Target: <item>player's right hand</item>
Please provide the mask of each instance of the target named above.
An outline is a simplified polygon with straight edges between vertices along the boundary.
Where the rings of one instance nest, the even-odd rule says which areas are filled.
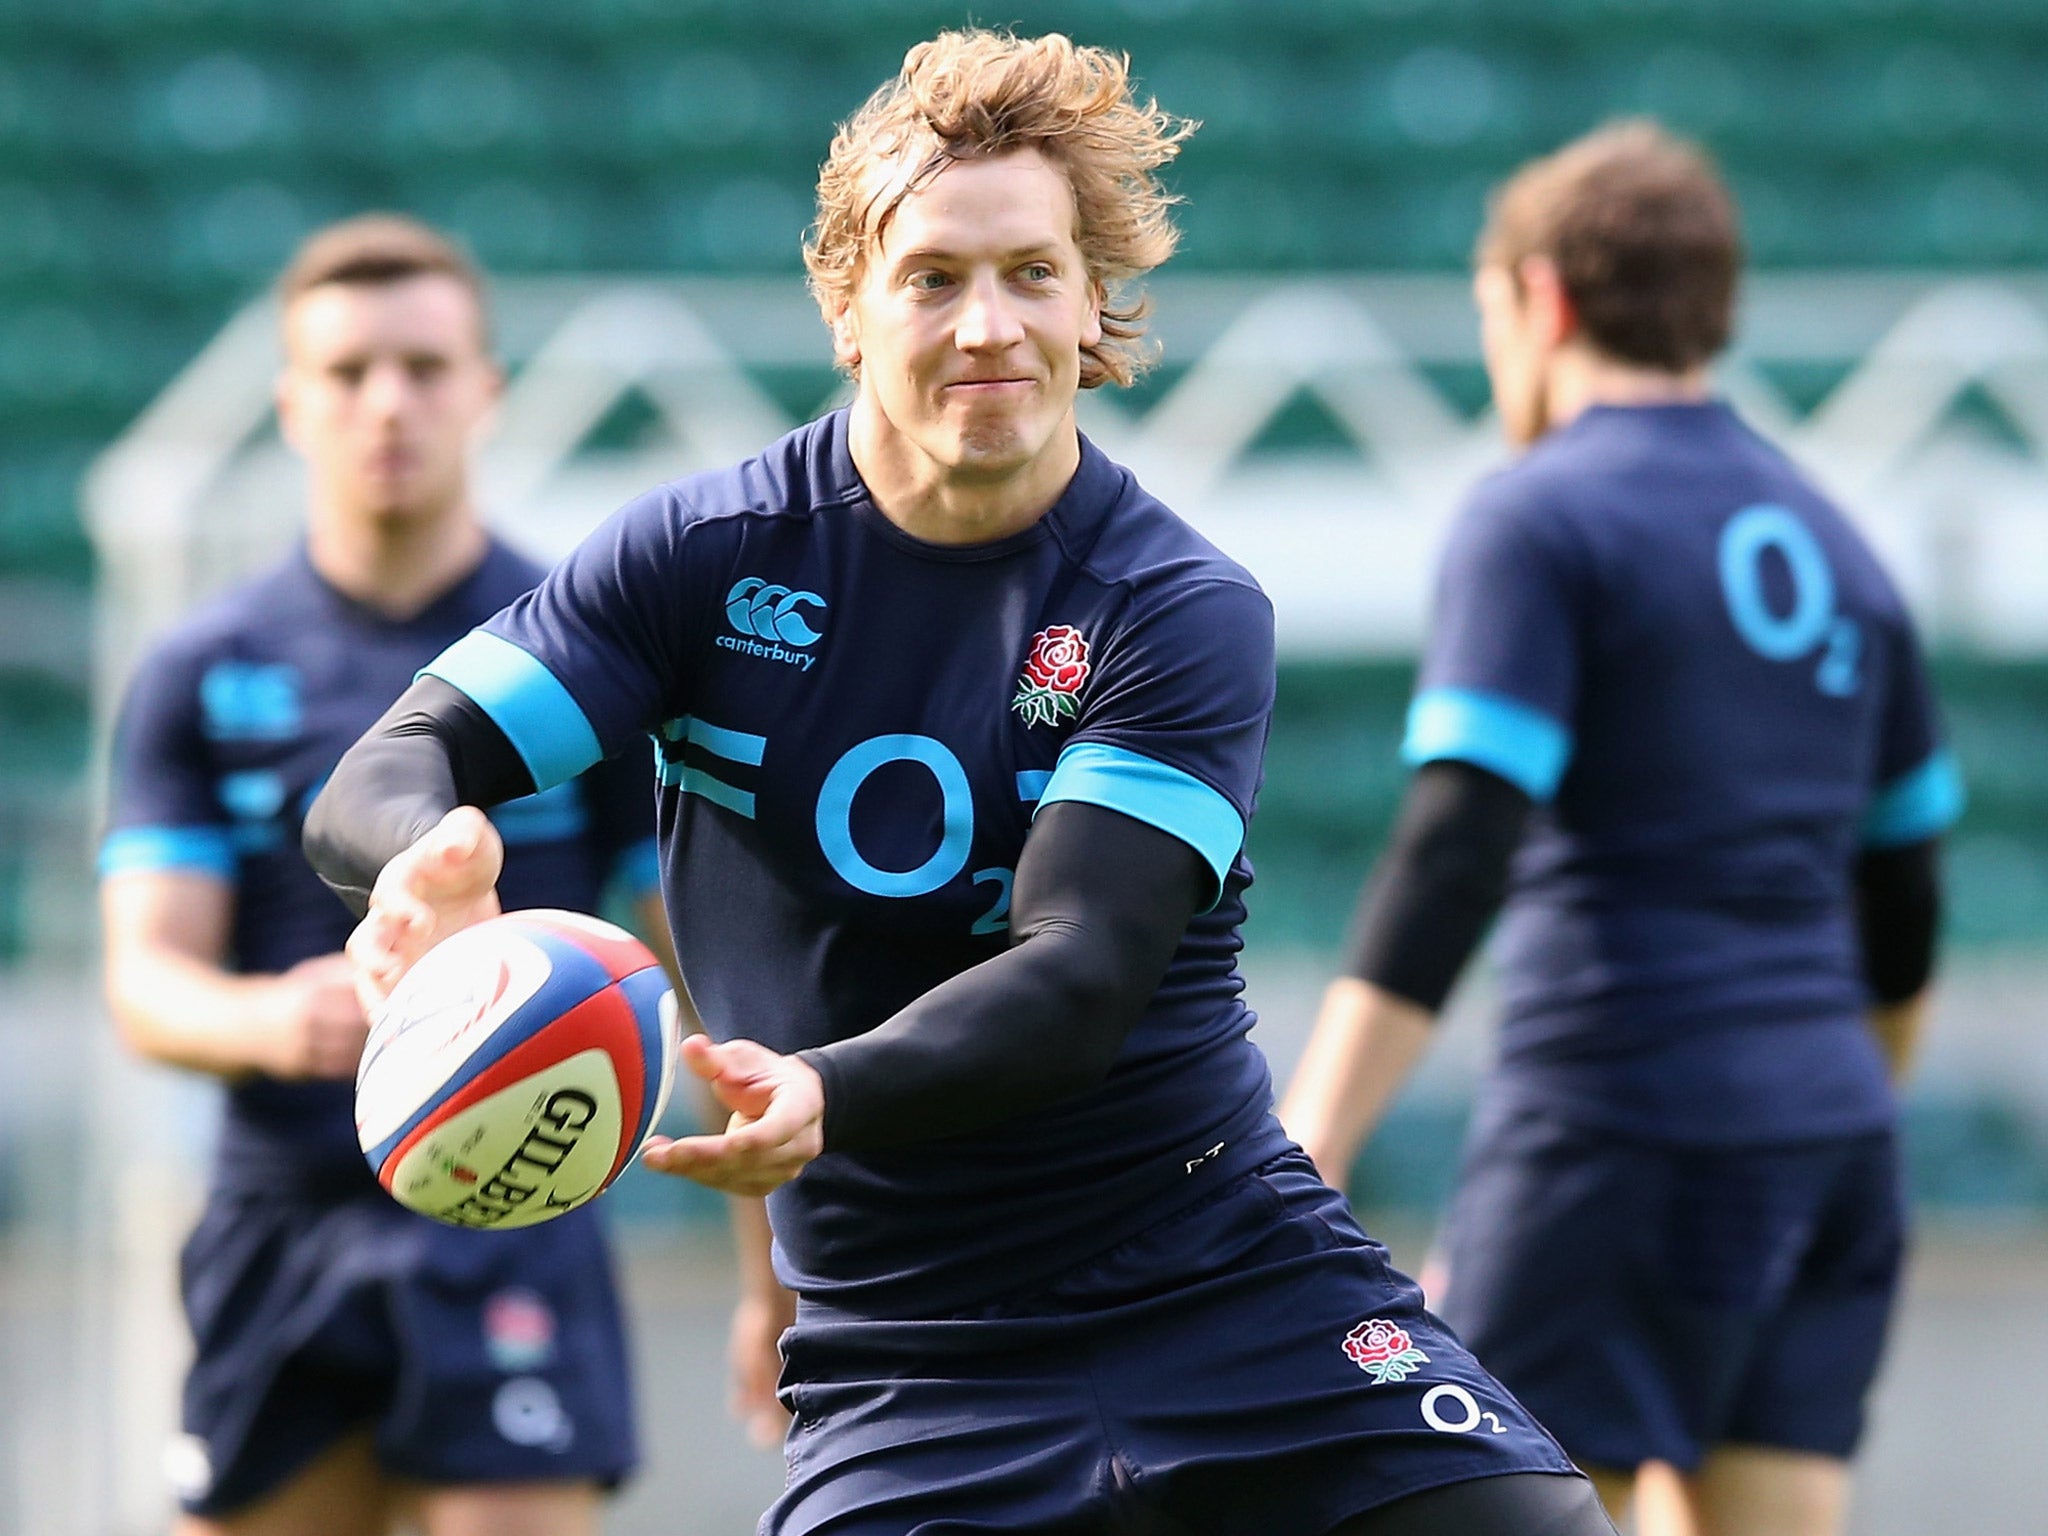
[[[496,829],[480,809],[462,805],[448,812],[435,827],[387,863],[372,888],[367,914],[348,939],[346,950],[355,968],[355,986],[365,1012],[374,1012],[409,968],[437,942],[500,911],[495,887],[503,864],[503,843]]]
[[[276,1023],[258,1049],[258,1064],[267,1075],[286,1080],[349,1079],[354,1076],[368,1033],[367,1017],[356,991],[353,967],[346,955],[330,954],[305,960],[270,981],[276,1006]]]
[[[795,1177],[823,1151],[824,1089],[817,1071],[798,1056],[779,1054],[751,1040],[739,1039],[716,1043],[701,1035],[691,1035],[680,1043],[681,1065],[708,1084],[716,1097],[730,1112],[724,1132],[673,1139],[651,1134],[641,1148],[641,1162],[656,1171],[688,1178],[733,1195],[764,1196]]]

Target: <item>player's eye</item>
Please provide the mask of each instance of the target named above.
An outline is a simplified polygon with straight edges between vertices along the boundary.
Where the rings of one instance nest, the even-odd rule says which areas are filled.
[[[329,377],[348,387],[353,388],[361,384],[367,373],[367,365],[360,362],[345,362],[332,365],[328,370]]]
[[[908,286],[916,292],[936,292],[950,284],[951,280],[947,274],[931,269],[924,269],[912,274],[908,280]]]
[[[1026,282],[1041,283],[1052,281],[1058,273],[1051,263],[1040,261],[1025,264],[1020,270],[1020,275]]]
[[[439,357],[427,356],[408,359],[407,365],[408,373],[414,382],[422,384],[431,383],[445,374],[448,368],[447,360]]]

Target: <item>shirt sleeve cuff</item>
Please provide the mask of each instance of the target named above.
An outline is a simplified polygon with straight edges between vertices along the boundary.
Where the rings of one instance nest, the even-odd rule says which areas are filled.
[[[236,873],[236,858],[228,829],[212,826],[138,826],[111,831],[102,842],[98,860],[98,872],[101,877],[133,873],[166,872],[202,873],[231,883]]]
[[[1039,800],[1039,808],[1061,800],[1087,803],[1114,810],[1180,838],[1196,850],[1215,874],[1217,901],[1245,836],[1245,822],[1233,805],[1217,790],[1186,772],[1128,750],[1100,743],[1071,744],[1062,752]]]
[[[542,662],[517,645],[485,630],[475,630],[450,646],[416,675],[437,677],[464,693],[490,716],[517,750],[539,791],[563,783],[599,760],[603,756],[594,728],[566,687]]]
[[[1956,761],[1948,751],[1938,751],[1923,763],[1879,790],[1872,800],[1862,823],[1862,840],[1865,847],[1894,847],[1926,840],[1948,829],[1961,816],[1967,797]]]
[[[1455,688],[1428,688],[1418,694],[1410,707],[1401,756],[1412,768],[1436,760],[1461,760],[1500,776],[1540,803],[1552,797],[1570,759],[1573,744],[1570,731],[1554,717],[1516,699],[1486,691]]]

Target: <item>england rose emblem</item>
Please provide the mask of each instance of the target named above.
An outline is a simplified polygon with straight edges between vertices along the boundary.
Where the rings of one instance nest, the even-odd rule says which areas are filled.
[[[1344,1353],[1379,1385],[1401,1381],[1427,1361],[1429,1356],[1414,1346],[1406,1331],[1391,1322],[1380,1319],[1371,1319],[1356,1325],[1343,1340]]]
[[[1026,726],[1053,725],[1078,714],[1077,696],[1090,672],[1087,641],[1075,626],[1055,624],[1035,634],[1013,704]]]

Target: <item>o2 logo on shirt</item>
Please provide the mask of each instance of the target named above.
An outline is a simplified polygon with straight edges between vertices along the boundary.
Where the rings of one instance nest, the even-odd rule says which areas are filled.
[[[975,812],[967,770],[952,750],[932,737],[914,734],[889,734],[866,739],[843,753],[826,775],[816,805],[815,828],[821,850],[834,873],[853,887],[869,895],[899,899],[925,896],[947,884],[966,868],[974,836]],[[936,849],[916,868],[900,871],[883,869],[868,861],[856,844],[852,822],[853,798],[874,771],[896,762],[915,762],[930,772],[942,795],[941,837]],[[974,884],[991,886],[990,904],[968,930],[976,936],[990,936],[1008,931],[1013,868],[994,866],[971,872]],[[1047,775],[1021,772],[1016,780],[1019,799],[1027,804],[1041,797]]]
[[[1821,693],[1837,698],[1852,696],[1858,689],[1861,633],[1854,619],[1836,613],[1836,580],[1825,554],[1811,530],[1788,508],[1761,503],[1741,510],[1723,527],[1718,547],[1718,568],[1723,597],[1737,633],[1753,652],[1770,661],[1793,662],[1820,651],[1813,681]],[[1793,593],[1789,612],[1774,612],[1764,592],[1763,562],[1766,551],[1775,551],[1789,571]]]

